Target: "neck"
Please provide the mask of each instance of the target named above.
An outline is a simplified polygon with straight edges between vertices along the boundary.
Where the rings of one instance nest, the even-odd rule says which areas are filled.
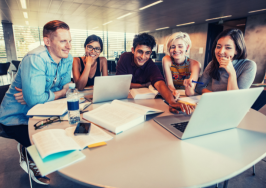
[[[52,53],[51,52],[49,49],[49,47],[47,47],[48,51],[50,54],[50,55],[54,61],[55,63],[59,64],[59,63],[61,60],[61,58],[59,58]]]
[[[186,58],[184,55],[182,58],[178,59],[174,59],[174,61],[176,64],[180,64],[184,63],[184,62]]]

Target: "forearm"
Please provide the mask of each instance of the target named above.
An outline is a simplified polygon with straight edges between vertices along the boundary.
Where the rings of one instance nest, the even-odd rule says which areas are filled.
[[[194,83],[192,87],[187,87],[185,88],[185,92],[186,96],[190,96],[195,95],[195,85]]]
[[[166,85],[164,81],[160,80],[161,81],[157,81],[154,85],[155,87],[165,100],[170,104],[175,103],[175,101],[174,97],[172,93]]]
[[[137,83],[131,83],[130,88],[143,88],[147,86]]]
[[[76,82],[76,86],[78,90],[83,90],[85,88],[88,81],[90,69],[90,67],[85,67],[84,71],[83,72],[80,76],[78,80]]]
[[[236,74],[231,74],[233,75],[229,75],[228,80],[227,86],[227,90],[239,90],[239,88],[237,82]]]

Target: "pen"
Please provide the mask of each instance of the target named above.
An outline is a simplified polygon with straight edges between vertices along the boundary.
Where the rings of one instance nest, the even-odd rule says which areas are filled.
[[[201,82],[199,82],[192,80],[192,83],[200,84],[204,84]]]

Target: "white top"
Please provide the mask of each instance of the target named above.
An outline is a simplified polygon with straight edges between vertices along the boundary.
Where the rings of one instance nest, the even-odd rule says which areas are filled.
[[[241,173],[255,164],[266,156],[266,128],[265,124],[266,120],[266,116],[254,110],[250,110],[241,123],[238,128],[181,141],[158,124],[151,119],[157,115],[148,116],[147,121],[135,127],[116,136],[104,146],[92,149],[86,149],[82,151],[86,156],[85,159],[59,171],[60,174],[76,182],[101,186],[125,188],[148,187],[158,188],[167,187],[205,187],[231,178]],[[160,116],[170,115],[167,105],[161,99],[151,99],[147,100],[129,100],[129,101],[166,111]],[[29,135],[36,133],[33,127],[34,123],[39,120],[30,119],[29,124]],[[50,125],[49,128],[68,127],[68,123],[64,122],[57,126]],[[93,104],[87,109],[91,110],[102,104]]]

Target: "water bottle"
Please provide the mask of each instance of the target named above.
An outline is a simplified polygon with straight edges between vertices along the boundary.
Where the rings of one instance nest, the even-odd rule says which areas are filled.
[[[75,88],[75,83],[70,83],[69,85],[69,89],[66,94],[67,100],[68,112],[68,116],[69,124],[76,124],[80,122],[80,118],[79,103],[79,97],[78,92]]]

